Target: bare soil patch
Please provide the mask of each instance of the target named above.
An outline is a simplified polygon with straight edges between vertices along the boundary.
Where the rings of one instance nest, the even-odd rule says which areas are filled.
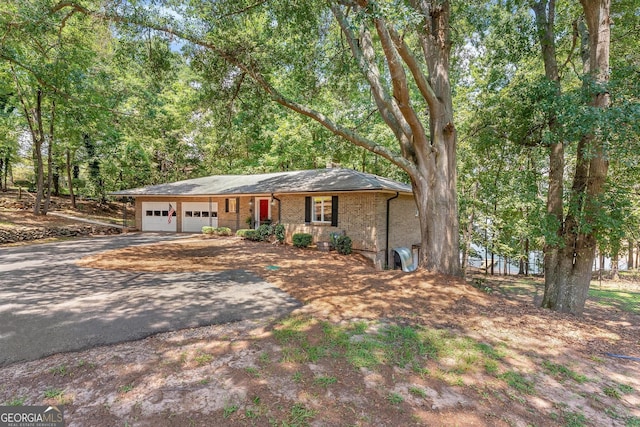
[[[640,356],[640,320],[638,315],[589,302],[584,317],[577,318],[536,308],[534,294],[499,291],[509,285],[511,279],[481,280],[475,283],[421,271],[409,274],[396,271],[377,272],[362,258],[228,238],[198,238],[108,252],[80,261],[85,267],[139,271],[212,271],[240,269],[251,271],[305,303],[285,321],[244,322],[162,334],[139,341],[57,356],[0,369],[0,402],[23,399],[26,404],[65,403],[68,425],[203,425],[308,425],[329,426],[472,425],[481,426],[612,425],[629,426],[640,425],[640,362],[608,357],[605,353]],[[414,331],[440,337],[454,351],[424,352],[406,347]],[[391,344],[368,350],[369,337],[388,336],[389,327],[399,334]],[[369,366],[352,362],[373,354],[387,362]],[[59,396],[44,398],[46,390],[60,390]],[[396,362],[411,351],[410,363]],[[335,331],[345,332],[340,339]]]
[[[0,227],[56,227],[79,224],[76,221],[52,215],[33,215],[34,196],[23,189],[21,193],[14,189],[0,193]],[[88,219],[93,219],[110,223],[122,224],[125,208],[128,225],[132,225],[135,212],[133,206],[112,202],[102,204],[91,200],[85,200],[78,198],[75,209],[72,208],[70,198],[63,196],[51,196],[50,212],[58,212]]]

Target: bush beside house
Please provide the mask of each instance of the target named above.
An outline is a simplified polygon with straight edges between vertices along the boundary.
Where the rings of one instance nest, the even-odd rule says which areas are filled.
[[[305,248],[311,245],[313,238],[314,237],[310,234],[306,233],[297,233],[292,236],[293,245],[299,248]]]
[[[231,236],[232,232],[230,228],[226,227],[217,227],[206,226],[202,227],[202,233],[207,235],[220,236]]]
[[[345,255],[352,254],[352,240],[350,237],[343,235],[338,235],[334,240],[333,245],[338,253]]]

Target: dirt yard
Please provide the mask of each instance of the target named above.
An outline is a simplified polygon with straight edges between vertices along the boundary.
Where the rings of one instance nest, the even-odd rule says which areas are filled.
[[[451,426],[640,426],[640,362],[610,357],[606,353],[640,357],[640,315],[589,301],[584,317],[578,318],[538,309],[534,300],[540,296],[540,285],[532,281],[528,292],[508,291],[512,279],[462,280],[421,272],[409,274],[396,271],[377,272],[362,258],[228,238],[195,237],[181,241],[104,253],[81,261],[85,267],[142,271],[204,271],[234,269],[250,270],[305,304],[288,318],[207,327],[158,335],[141,340],[0,368],[0,403],[65,404],[65,418],[69,426],[211,426],[215,425],[342,426],[401,426],[408,425]]]
[[[19,192],[14,189],[4,192],[0,192],[0,227],[56,227],[68,225],[75,225],[79,222],[52,215],[33,215],[34,195],[25,191]],[[77,217],[121,225],[125,219],[128,226],[133,226],[135,211],[133,205],[112,202],[104,204],[78,198],[75,209],[72,209],[70,199],[64,196],[51,196],[50,212],[66,214]],[[123,213],[126,208],[126,215]]]

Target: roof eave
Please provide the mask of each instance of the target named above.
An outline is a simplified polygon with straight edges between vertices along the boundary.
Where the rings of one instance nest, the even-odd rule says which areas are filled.
[[[370,192],[395,193],[397,192],[401,194],[410,195],[414,193],[410,190],[393,189],[385,188],[383,189],[359,189],[337,190],[318,190],[296,191],[278,191],[267,193],[263,192],[259,193],[210,193],[194,194],[172,193],[128,193],[118,192],[106,193],[109,195],[119,197],[182,197],[186,198],[211,197],[226,197],[230,196],[239,197],[245,196],[256,197],[275,195],[302,195],[309,194],[330,193],[334,194],[339,193]]]

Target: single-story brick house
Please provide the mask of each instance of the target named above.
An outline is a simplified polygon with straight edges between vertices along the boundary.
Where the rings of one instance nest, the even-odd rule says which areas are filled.
[[[217,175],[111,193],[116,196],[127,196],[135,198],[137,229],[144,231],[187,232],[200,232],[203,226],[230,227],[233,231],[244,228],[255,228],[266,221],[285,225],[288,243],[294,233],[308,233],[314,235],[314,241],[328,241],[332,232],[342,232],[352,239],[354,250],[372,259],[378,269],[387,266],[386,256],[395,247],[412,248],[420,243],[419,221],[413,194],[409,185],[378,176],[343,168],[321,169],[249,175]]]

